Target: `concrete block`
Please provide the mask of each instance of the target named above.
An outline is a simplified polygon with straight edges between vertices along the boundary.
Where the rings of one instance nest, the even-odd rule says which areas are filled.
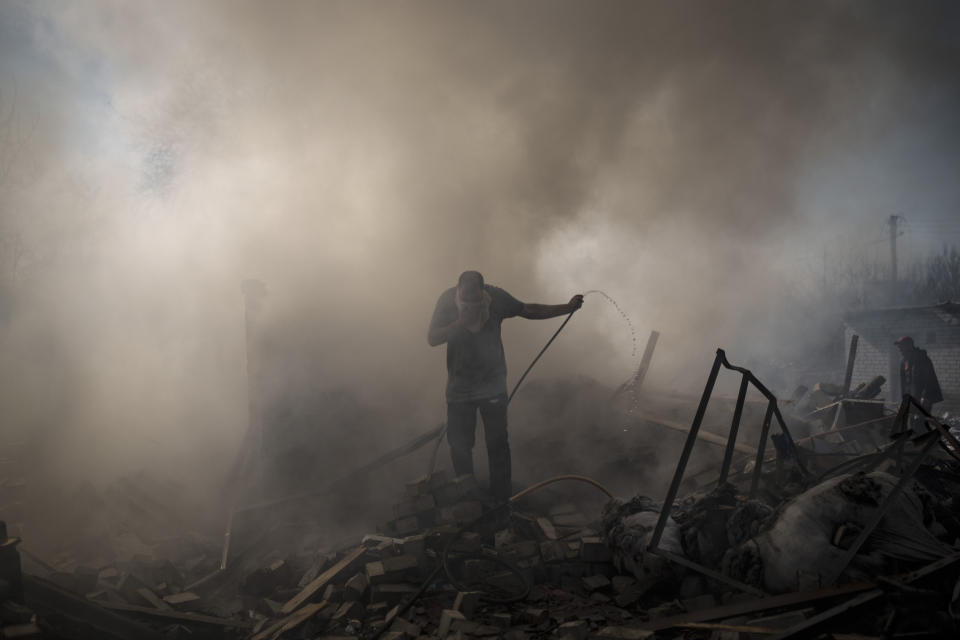
[[[418,561],[415,556],[408,554],[403,554],[393,557],[384,559],[380,561],[388,574],[401,573],[418,567]]]
[[[433,487],[431,491],[437,505],[442,507],[451,506],[466,499],[475,494],[478,490],[478,486],[475,478],[471,475],[459,476],[444,484]]]
[[[375,561],[366,563],[365,568],[365,572],[368,578],[369,584],[378,584],[386,581],[386,576],[387,572],[382,560]]]
[[[451,469],[442,468],[434,471],[427,479],[427,484],[429,488],[433,489],[447,484],[451,482],[456,478]]]
[[[397,520],[408,517],[417,515],[416,505],[414,499],[408,499],[393,505],[393,515],[395,520]]]
[[[345,583],[344,588],[344,600],[359,600],[364,594],[369,586],[369,580],[364,572],[358,572]]]
[[[404,554],[420,558],[425,555],[426,547],[426,536],[422,534],[408,536],[403,538],[400,546],[403,553]]]
[[[426,474],[416,479],[405,483],[405,492],[408,498],[416,498],[429,490],[429,478]]]
[[[420,524],[418,518],[415,516],[409,516],[392,521],[392,531],[398,536],[406,536],[415,534],[420,531]]]
[[[376,584],[371,586],[370,591],[370,596],[371,602],[383,602],[391,606],[396,604],[406,597],[414,593],[419,588],[415,585],[406,583],[390,583],[386,584]]]

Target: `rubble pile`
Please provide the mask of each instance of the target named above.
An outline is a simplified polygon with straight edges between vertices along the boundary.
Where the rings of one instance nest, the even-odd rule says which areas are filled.
[[[155,546],[156,556],[139,555],[101,567],[76,565],[71,572],[50,567],[43,577],[33,578],[86,599],[90,604],[131,615],[168,637],[181,637],[187,628],[202,637],[313,638],[322,635],[404,637],[432,636],[446,638],[450,632],[465,636],[522,638],[550,632],[566,637],[633,637],[619,625],[639,620],[635,607],[642,594],[634,577],[617,574],[610,549],[599,533],[599,527],[574,504],[553,504],[540,512],[493,507],[472,476],[453,477],[445,470],[407,484],[404,498],[394,506],[394,517],[354,546],[332,551],[301,545],[300,549],[282,551],[268,539],[238,554],[225,571],[217,571],[220,548],[191,536]],[[413,605],[401,615],[399,605],[405,602]]]
[[[648,548],[662,505],[644,496],[606,501],[600,520],[584,515],[591,510],[549,499],[523,499],[510,509],[491,504],[472,476],[456,477],[441,471],[408,483],[387,522],[354,544],[327,550],[311,540],[285,546],[269,534],[235,554],[225,571],[217,570],[221,549],[210,540],[189,536],[152,545],[153,555],[140,555],[104,566],[77,565],[70,571],[50,569],[43,577],[27,576],[27,590],[49,600],[54,589],[138,626],[138,638],[240,638],[256,640],[331,638],[492,638],[606,638],[628,640],[650,637],[710,638],[715,631],[746,638],[748,633],[772,633],[807,623],[826,607],[877,589],[876,575],[896,576],[884,587],[898,597],[932,589],[909,586],[915,579],[903,571],[938,563],[948,570],[937,588],[954,587],[960,556],[944,539],[960,533],[936,521],[929,506],[937,502],[916,483],[836,588],[821,580],[890,488],[895,478],[883,473],[854,473],[831,479],[776,506],[748,499],[730,482],[676,501],[656,552]],[[676,562],[677,556],[759,589],[758,596]],[[38,607],[39,625],[50,637],[58,637],[56,609]],[[96,637],[130,637],[109,624]],[[934,602],[942,613],[951,605],[945,590]],[[815,520],[810,503],[830,518]]]
[[[957,637],[960,621],[960,443],[929,414],[918,422],[926,432],[909,429],[912,398],[906,397],[896,415],[869,400],[841,396],[810,414],[791,415],[791,428],[820,421],[819,433],[794,440],[770,392],[746,370],[731,366],[720,349],[715,363],[742,373],[769,401],[762,424],[752,424],[763,404],[744,412],[742,393],[726,440],[717,424],[698,432],[706,400],[689,428],[670,418],[645,415],[646,428],[689,432],[664,501],[640,495],[615,499],[606,488],[583,476],[559,476],[534,485],[505,504],[494,504],[473,478],[439,470],[396,488],[392,515],[373,532],[335,543],[321,533],[328,523],[303,521],[312,508],[302,501],[291,509],[300,519],[262,513],[242,530],[233,517],[224,539],[182,533],[184,526],[141,481],[87,501],[120,511],[122,554],[112,553],[106,540],[87,556],[66,549],[43,560],[29,554],[22,599],[34,612],[14,609],[1,620],[34,624],[23,637],[122,639],[231,638],[249,640],[360,638],[366,640],[585,639],[809,637],[849,633],[878,637]],[[583,479],[608,494],[589,503],[573,503],[556,480]],[[695,442],[713,448],[703,467],[685,474]],[[881,412],[881,419],[839,422],[860,411]],[[96,541],[95,532],[78,530],[77,540]],[[814,444],[822,439],[835,445],[828,451]],[[147,505],[151,518],[135,517]],[[736,440],[741,417],[748,422]]]

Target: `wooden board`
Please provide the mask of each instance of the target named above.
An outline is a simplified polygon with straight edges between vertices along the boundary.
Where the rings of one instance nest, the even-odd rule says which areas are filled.
[[[329,582],[361,556],[366,549],[362,546],[355,549],[349,553],[343,558],[312,581],[305,587],[293,598],[283,605],[281,612],[285,614],[289,614],[295,610]]]
[[[294,613],[282,619],[265,629],[256,634],[251,640],[275,640],[283,633],[299,625],[328,605],[328,601],[322,601],[317,603],[309,604],[301,608]]]
[[[641,420],[648,422],[677,431],[688,433],[690,429],[690,425],[681,423],[667,419],[642,414],[634,416]],[[727,443],[727,438],[707,431],[702,426],[697,433],[697,438],[716,445],[725,447]],[[756,455],[756,448],[740,443],[736,443],[734,447],[736,451],[754,456]]]
[[[106,609],[135,613],[140,613],[149,616],[191,623],[199,623],[238,628],[248,628],[252,625],[248,621],[242,620],[222,618],[194,613],[162,610],[143,606],[105,602],[98,602],[98,605]]]

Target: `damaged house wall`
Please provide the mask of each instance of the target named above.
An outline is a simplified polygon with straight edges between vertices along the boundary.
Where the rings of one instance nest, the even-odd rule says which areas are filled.
[[[898,368],[900,360],[899,352],[893,342],[901,336],[908,335],[913,337],[918,348],[926,350],[935,368],[944,396],[944,402],[934,406],[937,412],[954,412],[960,409],[960,305],[952,302],[934,306],[870,310],[847,314],[844,319],[845,344],[849,344],[852,335],[856,334],[860,336],[852,383],[867,382],[875,376],[882,375],[889,381],[882,394],[888,402],[896,403],[900,397]]]

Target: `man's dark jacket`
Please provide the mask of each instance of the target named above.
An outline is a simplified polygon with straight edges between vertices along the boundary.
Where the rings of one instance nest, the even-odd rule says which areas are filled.
[[[928,407],[943,400],[942,392],[932,363],[925,350],[914,348],[910,354],[902,358],[900,366],[900,376],[901,392],[912,396],[918,401],[923,400]]]

